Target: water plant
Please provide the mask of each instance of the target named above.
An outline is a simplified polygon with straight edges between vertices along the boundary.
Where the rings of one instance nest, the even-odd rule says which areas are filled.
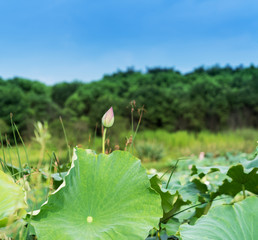
[[[198,239],[230,240],[247,239],[255,240],[257,236],[258,222],[257,215],[258,173],[258,147],[250,158],[242,158],[229,166],[218,166],[202,167],[194,165],[180,178],[174,177],[181,160],[179,159],[170,166],[167,173],[156,173],[148,174],[142,166],[141,161],[128,151],[117,150],[110,153],[105,152],[105,133],[107,128],[112,126],[114,122],[114,114],[112,108],[102,117],[103,130],[102,153],[98,154],[92,150],[75,147],[70,167],[67,172],[51,172],[53,164],[52,157],[49,169],[21,167],[17,168],[0,159],[3,170],[0,170],[0,238],[7,239],[32,239],[47,240],[62,239],[66,240],[99,239],[109,240],[116,239],[148,240],[179,239],[185,240]],[[49,186],[46,190],[46,201],[38,204],[36,195],[34,204],[30,197],[33,190],[33,177],[35,177]]]

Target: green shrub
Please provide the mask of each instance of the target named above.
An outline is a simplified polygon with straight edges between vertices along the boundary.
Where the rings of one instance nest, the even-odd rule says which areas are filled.
[[[137,144],[136,148],[138,155],[138,157],[144,161],[157,161],[161,160],[164,156],[164,150],[163,146],[159,144],[146,142],[142,142],[142,143]]]
[[[5,133],[9,132],[10,130],[10,129],[7,125],[3,119],[0,119],[0,132],[4,134]]]

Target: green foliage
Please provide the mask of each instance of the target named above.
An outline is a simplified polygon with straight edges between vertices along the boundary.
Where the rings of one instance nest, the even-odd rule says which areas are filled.
[[[174,218],[170,218],[166,224],[161,224],[162,228],[166,229],[166,232],[168,236],[175,235],[176,235],[176,234],[178,231],[180,225],[181,225],[178,219]]]
[[[180,238],[184,240],[198,237],[214,239],[219,230],[219,240],[226,236],[230,239],[244,238],[253,239],[256,234],[250,227],[256,224],[256,212],[252,210],[257,203],[258,185],[258,147],[252,155],[240,154],[235,156],[229,153],[224,157],[211,158],[212,154],[202,153],[198,159],[180,158],[169,163],[169,171],[148,176],[140,161],[127,151],[115,151],[110,154],[96,154],[93,150],[76,148],[72,162],[62,165],[55,153],[49,154],[50,164],[42,167],[39,160],[37,168],[28,165],[23,168],[19,148],[16,144],[16,152],[19,162],[19,168],[9,164],[7,157],[6,149],[2,148],[3,157],[0,161],[2,168],[6,173],[0,171],[0,189],[4,194],[0,196],[0,225],[6,228],[0,228],[0,238],[25,239],[143,239],[151,240],[158,239],[166,240]],[[40,144],[48,135],[47,127],[39,123],[35,134]],[[9,173],[17,183],[22,183],[26,193],[26,200],[28,204],[27,217],[23,218],[25,214],[24,190],[10,178]],[[179,132],[178,144],[184,147],[187,132]],[[207,137],[207,132],[197,137],[203,138]],[[188,141],[189,145],[196,135],[190,134],[193,138]],[[12,146],[7,142],[8,153]],[[15,194],[15,204],[12,198]],[[28,152],[25,147],[26,158]],[[177,168],[182,163],[183,167]],[[154,141],[160,142],[159,138]],[[234,231],[230,230],[231,225]]]
[[[184,173],[180,180],[173,179],[168,185],[167,183],[168,175],[163,175],[161,179],[156,175],[150,176],[151,185],[160,195],[162,200],[163,216],[161,219],[161,226],[160,233],[164,239],[168,239],[167,235],[181,236],[183,240],[186,239],[195,239],[197,235],[197,232],[199,232],[198,236],[203,236],[203,239],[207,239],[210,235],[206,233],[211,229],[206,229],[202,232],[206,235],[201,234],[202,227],[199,228],[198,223],[200,222],[204,223],[206,221],[198,221],[197,219],[209,213],[210,209],[217,205],[232,203],[246,198],[246,196],[257,194],[258,181],[257,164],[257,154],[252,155],[256,157],[250,161],[245,158],[234,159],[235,164],[230,166],[218,166],[204,167],[192,166],[191,172],[190,176]],[[182,223],[187,223],[194,226],[188,226],[185,235],[181,233],[180,229],[185,229],[186,227],[178,228]],[[222,225],[214,215],[209,221],[214,224]],[[230,221],[236,224],[239,222],[239,217],[230,216]],[[248,224],[252,224],[252,219],[248,220]],[[197,227],[193,224],[197,221]],[[161,233],[166,230],[167,234]],[[217,239],[216,236],[210,239]],[[183,162],[187,160],[182,160]]]
[[[20,78],[16,78],[0,82],[0,118],[9,123],[9,113],[13,112],[16,123],[26,136],[33,135],[28,125],[35,121],[52,121],[60,115],[65,119],[70,120],[76,118],[89,117],[89,129],[93,131],[104,113],[110,106],[114,107],[115,115],[123,117],[128,123],[132,119],[128,102],[135,100],[139,108],[143,106],[146,110],[142,124],[143,128],[156,130],[161,128],[168,131],[183,130],[199,131],[208,129],[214,131],[233,128],[252,127],[257,128],[258,104],[258,86],[257,82],[258,76],[258,69],[252,66],[245,68],[236,68],[215,66],[207,69],[201,68],[184,75],[172,69],[162,69],[158,68],[150,69],[145,74],[130,69],[126,71],[104,76],[101,81],[88,83],[75,82],[67,83],[59,83],[49,87],[41,83]],[[136,113],[134,117],[137,122],[138,117]]]
[[[25,215],[26,215],[26,211],[24,210],[28,207],[27,206],[24,200],[25,196],[25,194],[22,188],[22,187],[17,184],[15,184],[12,178],[0,170],[0,193],[1,191],[0,198],[0,228],[6,227],[8,225],[19,219]]]
[[[26,100],[25,93],[18,86],[9,84],[4,84],[6,85],[0,86],[0,110],[1,108],[0,114],[0,118],[1,118],[6,122],[4,123],[9,123],[10,121],[10,113],[13,113],[15,117],[16,121],[19,126],[24,126],[27,113],[28,109],[28,103]]]
[[[249,196],[257,193],[257,150],[253,155],[254,159],[250,160],[243,157],[231,161],[236,163],[231,166],[192,167],[188,174],[181,172],[183,176],[179,178],[173,175],[171,181],[168,173],[161,176],[157,174],[149,176],[149,180],[139,161],[128,152],[116,151],[109,155],[102,154],[98,155],[89,150],[76,149],[72,166],[68,172],[50,173],[45,170],[36,171],[32,169],[31,173],[24,169],[23,174],[29,175],[28,182],[31,188],[27,188],[27,194],[30,210],[41,207],[39,213],[35,212],[33,216],[29,215],[26,220],[30,225],[22,224],[16,232],[21,233],[17,239],[21,239],[27,232],[27,239],[36,235],[38,239],[54,239],[58,238],[69,239],[118,239],[144,239],[145,237],[149,240],[159,238],[166,240],[181,236],[182,240],[195,238],[197,233],[204,239],[209,236],[210,238],[219,231],[224,232],[219,239],[226,234],[235,240],[235,229],[243,229],[238,233],[243,239],[245,235],[252,239],[252,231],[245,227],[257,221],[252,217],[258,215],[251,209],[255,209],[253,205],[257,198]],[[40,207],[48,193],[46,186],[51,183],[52,187],[57,190],[48,196],[47,202]],[[223,228],[227,220],[232,228]],[[226,215],[221,220],[222,213]],[[154,227],[147,237],[149,230]],[[40,184],[44,180],[47,184]],[[234,212],[232,207],[229,203],[234,205]],[[14,236],[13,232],[7,236]],[[214,225],[217,230],[211,229]],[[35,179],[37,183],[34,187]],[[12,228],[16,227],[12,224]]]
[[[10,129],[8,125],[6,124],[4,120],[0,119],[0,132],[2,133],[6,133],[10,131]]]
[[[82,86],[82,83],[76,81],[72,83],[66,83],[66,82],[55,84],[51,89],[51,97],[53,101],[63,108],[67,99],[81,86]]]
[[[33,121],[44,120],[48,121],[52,120],[58,116],[59,110],[55,103],[51,100],[50,93],[50,88],[44,84],[36,81],[31,81],[26,79],[18,78],[14,78],[7,81],[0,81],[0,110],[1,108],[0,116],[6,123],[10,123],[10,113],[14,114],[14,119],[16,124],[26,137],[33,135],[33,128],[29,125],[33,125]]]
[[[227,205],[217,206],[211,209],[207,215],[199,219],[194,226],[189,225],[185,224],[180,227],[180,234],[183,240],[195,240],[197,235],[200,240],[210,239],[223,240],[238,240],[247,239],[253,240],[257,239],[258,233],[258,198],[254,196],[253,197],[249,197],[243,201],[232,205]]]
[[[141,142],[143,143],[138,143],[136,148],[139,158],[143,160],[143,161],[147,160],[148,161],[157,161],[161,160],[164,156],[164,149],[162,145],[151,143]]]
[[[227,162],[229,164],[235,162],[234,158],[241,152],[249,153],[252,152],[256,145],[258,133],[258,131],[254,129],[239,129],[235,131],[223,131],[216,133],[206,131],[202,131],[198,133],[184,131],[180,131],[172,133],[164,130],[151,131],[149,130],[140,131],[137,135],[136,147],[142,143],[150,146],[155,142],[163,148],[165,154],[161,160],[162,161],[150,163],[146,162],[145,166],[157,168],[159,170],[164,170],[170,161],[184,156],[194,159],[193,155],[196,156],[196,161],[201,152],[205,153],[206,158],[203,160],[207,167],[216,164]],[[205,166],[201,161],[198,163],[198,167]],[[184,166],[183,161],[179,167]],[[141,157],[139,158],[146,158],[147,155]],[[195,164],[193,160],[191,164]],[[188,166],[191,162],[187,162]],[[219,159],[221,156],[221,162]]]
[[[222,194],[236,195],[238,192],[243,191],[249,191],[253,193],[258,194],[258,184],[257,186],[258,178],[258,173],[257,175],[258,167],[258,163],[257,165],[258,156],[257,158],[251,161],[247,161],[250,163],[244,163],[240,164],[230,167],[227,173],[227,174],[231,179],[231,181],[225,179],[222,185],[220,186],[219,191]]]
[[[219,195],[225,194],[233,197],[241,191],[243,191],[245,197],[245,191],[251,192],[258,195],[258,184],[257,186],[258,178],[258,173],[257,175],[258,167],[258,160],[257,162],[258,157],[254,158],[256,159],[250,160],[243,160],[239,163],[229,167],[222,166],[206,167],[200,167],[192,166],[192,175],[198,175],[199,179],[201,179],[209,174],[215,172],[219,172],[224,175],[224,179],[222,184],[218,186],[218,188],[213,196],[213,198]]]
[[[48,126],[47,122],[44,122],[43,124],[40,122],[38,122],[34,124],[35,130],[34,129],[35,138],[32,139],[37,142],[41,145],[42,149],[43,148],[45,147],[46,143],[51,137],[51,136],[48,130]]]
[[[39,239],[129,239],[142,239],[147,236],[150,229],[158,226],[158,222],[161,215],[160,199],[157,193],[152,190],[145,171],[141,166],[139,161],[127,152],[116,151],[108,156],[103,154],[97,155],[82,149],[76,149],[74,157],[74,165],[70,170],[63,184],[54,194],[50,196],[47,203],[42,206],[38,215],[34,216],[31,222]]]

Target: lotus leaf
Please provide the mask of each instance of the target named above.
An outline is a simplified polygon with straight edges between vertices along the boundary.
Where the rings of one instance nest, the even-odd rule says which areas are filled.
[[[197,220],[196,224],[192,226],[193,225],[184,224],[180,226],[180,234],[183,240],[226,240],[241,240],[245,239],[252,240],[256,240],[258,235],[258,198],[254,196],[249,197],[242,201],[233,205],[223,205],[214,207],[204,216]]]
[[[159,220],[162,216],[161,201],[160,196],[150,187],[150,183],[147,175],[139,160],[134,157],[128,152],[116,151],[109,155],[103,154],[98,155],[81,149],[75,149],[72,166],[67,175],[63,183],[55,193],[51,195],[46,203],[42,206],[38,215],[34,216],[31,221],[39,240],[52,240],[60,239],[67,240],[74,239],[78,240],[83,239],[93,240],[104,239],[145,239],[148,235],[150,229],[158,226]]]

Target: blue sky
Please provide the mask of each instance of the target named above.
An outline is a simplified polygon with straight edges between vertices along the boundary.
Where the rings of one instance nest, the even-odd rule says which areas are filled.
[[[51,84],[62,81],[70,81],[77,79],[85,81],[98,80],[105,74],[113,73],[119,69],[124,70],[128,67],[133,66],[138,70],[144,71],[147,67],[173,67],[183,72],[188,72],[201,65],[210,66],[215,64],[236,66],[240,64],[247,66],[251,64],[257,65],[258,61],[258,1],[254,0],[105,0],[46,0],[42,1],[34,0],[0,0],[1,17],[0,26],[0,76],[6,79],[15,76],[38,80]]]

